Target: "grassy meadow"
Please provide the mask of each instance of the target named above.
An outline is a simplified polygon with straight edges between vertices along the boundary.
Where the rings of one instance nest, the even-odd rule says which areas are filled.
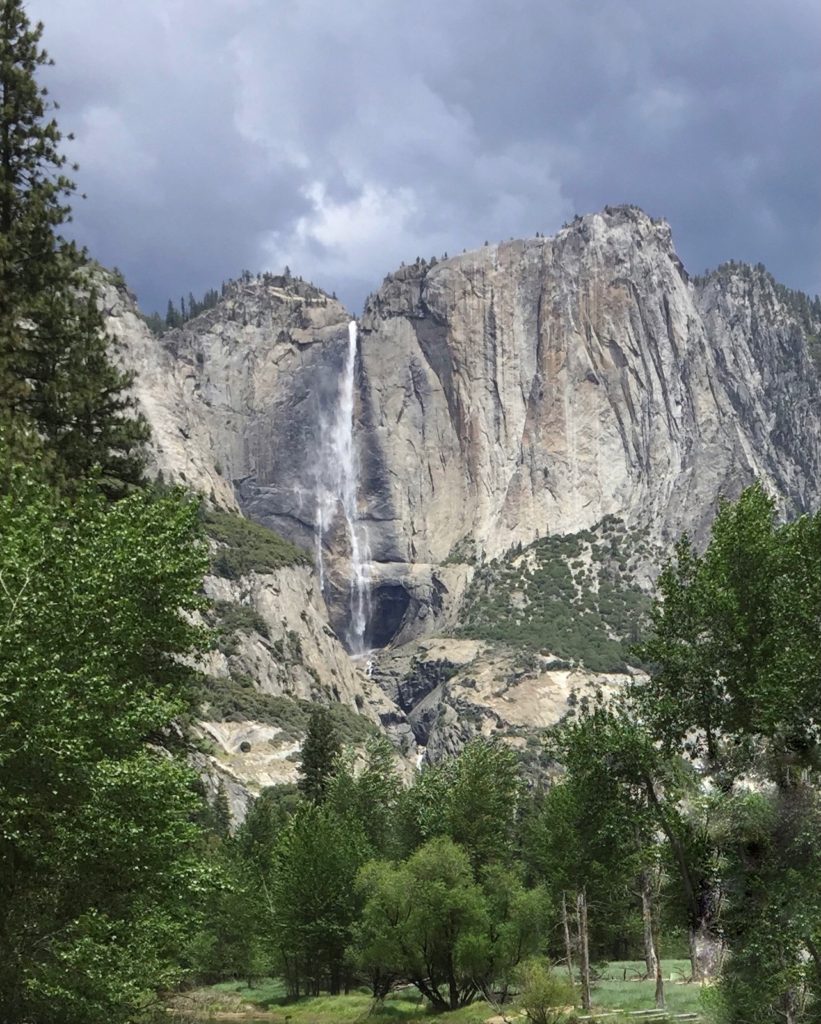
[[[441,1014],[432,1013],[415,989],[407,988],[391,994],[382,1005],[375,1005],[369,993],[360,990],[347,995],[310,997],[287,1001],[283,984],[275,979],[264,979],[249,987],[244,982],[226,982],[187,993],[175,999],[174,1008],[181,1019],[201,1021],[216,1020],[243,1020],[248,1024],[354,1024],[367,1021],[401,1022],[411,1024],[439,1019],[445,1024],[482,1024],[492,1018],[502,1024],[498,1010],[481,1000],[457,1011]],[[642,979],[644,964],[639,961],[617,961],[596,969],[593,989],[594,1017],[615,1014],[619,1017],[654,1009],[654,981]],[[688,983],[689,962],[685,960],[663,960],[667,1009],[670,1016],[695,1013],[703,1018],[700,986]],[[506,1017],[512,1021],[520,1015],[515,1002],[504,1007]],[[573,1016],[584,1016],[578,1005]]]

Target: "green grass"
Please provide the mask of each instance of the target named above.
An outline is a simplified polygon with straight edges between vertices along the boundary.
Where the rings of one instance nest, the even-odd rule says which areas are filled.
[[[287,566],[312,564],[307,554],[269,529],[240,515],[206,508],[202,513],[204,530],[209,537],[220,545],[213,556],[212,567],[215,574],[231,579],[236,579],[250,572],[266,573]]]
[[[235,1008],[237,998],[263,1012],[265,1016],[258,1019],[274,1024],[354,1024],[368,1020],[400,1022],[404,1024],[427,1024],[435,1019],[451,1024],[480,1024],[496,1014],[496,1010],[481,1000],[454,1012],[435,1014],[428,1009],[416,990],[408,988],[391,994],[381,1006],[375,1006],[369,993],[361,990],[348,995],[309,997],[287,1002],[283,985],[278,979],[263,979],[250,988],[242,982],[225,982],[200,991],[214,997],[204,999],[212,1010],[220,1009],[220,996],[233,1000],[231,1007],[226,1001],[225,1009]],[[599,979],[593,986],[594,1017],[597,1013],[654,1009],[655,982],[639,980],[644,972],[644,963],[639,961],[610,962],[599,974]],[[689,960],[664,960],[665,994],[669,1014],[702,1012],[700,985],[683,983],[690,971]],[[514,1004],[504,1007],[513,1018],[518,1012]]]
[[[653,979],[641,980],[646,972],[643,961],[610,962],[599,974],[599,980],[592,986],[592,997],[595,1009],[600,1011],[611,1010],[633,1011],[655,1009],[655,983]],[[702,1013],[701,986],[685,982],[690,975],[690,964],[688,960],[662,960],[666,1008],[671,1014],[684,1013]]]
[[[367,991],[358,991],[347,995],[308,997],[290,1001],[286,1001],[284,986],[277,979],[266,979],[258,982],[251,988],[240,982],[225,982],[200,991],[212,998],[202,1000],[214,1012],[221,1010],[219,995],[226,997],[225,1009],[236,1009],[236,997],[257,1008],[266,1015],[259,1019],[271,1024],[354,1024],[368,1020],[401,1022],[411,1024],[437,1019],[452,1024],[481,1024],[495,1013],[485,1002],[478,1002],[451,1013],[435,1014],[428,1010],[423,1000],[414,989],[406,989],[392,994],[380,1005],[375,1005],[372,997]],[[251,1012],[246,1019],[251,1024],[255,1019]]]

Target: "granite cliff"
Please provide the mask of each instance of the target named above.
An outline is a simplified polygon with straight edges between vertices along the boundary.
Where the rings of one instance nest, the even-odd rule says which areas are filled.
[[[123,343],[123,359],[137,372],[136,391],[154,432],[155,469],[205,494],[212,503],[268,526],[312,554],[316,567],[301,600],[329,618],[327,644],[314,671],[327,682],[324,659],[334,663],[349,701],[372,679],[382,681],[385,704],[359,694],[374,718],[439,751],[454,748],[470,731],[513,731],[559,713],[572,687],[614,683],[628,667],[615,659],[607,676],[607,644],[624,638],[623,601],[611,592],[611,577],[622,570],[627,589],[647,590],[659,552],[684,531],[703,538],[720,495],[732,497],[756,478],[776,494],[786,516],[819,507],[821,395],[809,344],[819,325],[763,269],[730,264],[704,278],[690,279],[673,248],[669,226],[630,206],[578,218],[553,237],[514,241],[398,269],[366,303],[351,364],[349,315],[340,303],[296,278],[265,276],[232,283],[219,305],[158,339],[147,330],[123,290],[107,289],[110,329]],[[545,647],[519,669],[478,631],[489,607],[514,607],[517,636],[531,619],[534,588],[550,576],[567,607],[592,608],[597,619],[598,684],[572,649],[572,628],[556,635],[560,653]],[[368,661],[348,659],[339,641],[351,639],[351,562],[366,576],[369,605],[363,646],[381,649]],[[545,537],[581,537],[571,580],[538,561]],[[349,449],[355,484],[353,512],[343,502],[339,454]],[[596,535],[602,523],[617,523],[624,550],[601,571],[600,551],[614,552],[616,540]],[[339,411],[346,379],[351,387],[348,448],[339,445]],[[510,583],[514,554],[523,580],[501,595],[496,564]],[[249,672],[264,687],[271,674],[258,658]],[[469,638],[462,618],[482,600],[485,611],[472,616]]]

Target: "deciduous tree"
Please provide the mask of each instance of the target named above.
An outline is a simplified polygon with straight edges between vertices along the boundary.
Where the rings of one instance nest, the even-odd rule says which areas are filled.
[[[192,819],[199,806],[192,771],[168,749],[170,720],[190,709],[196,673],[187,664],[205,640],[189,614],[201,605],[198,593],[208,560],[195,508],[175,494],[159,500],[142,491],[111,506],[97,493],[85,492],[70,504],[17,470],[0,502],[0,939],[0,1021],[58,1020],[67,1024],[99,1024],[131,1020],[158,987],[176,978],[174,965],[196,910],[201,877],[198,831]]]

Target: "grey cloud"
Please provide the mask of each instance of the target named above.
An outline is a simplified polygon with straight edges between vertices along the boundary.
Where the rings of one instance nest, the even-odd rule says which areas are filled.
[[[339,293],[353,309],[396,263],[515,235],[554,230],[572,214],[627,200],[671,221],[679,251],[693,271],[731,257],[763,262],[785,283],[816,292],[821,278],[818,121],[821,75],[815,51],[821,13],[810,0],[730,0],[684,4],[649,0],[559,0],[453,0],[449,3],[316,0],[120,0],[113,15],[103,0],[32,0],[30,13],[45,20],[47,45],[58,63],[49,81],[62,105],[61,126],[75,131],[80,184],[90,197],[77,207],[76,232],[99,259],[122,268],[147,307],[160,307],[168,296],[198,292],[243,269],[290,264],[293,271]]]

